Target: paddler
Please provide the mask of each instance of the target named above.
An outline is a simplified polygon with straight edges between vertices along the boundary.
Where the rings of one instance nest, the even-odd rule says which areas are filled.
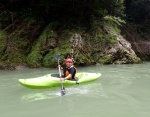
[[[61,78],[62,81],[67,80],[74,80],[75,79],[76,69],[73,64],[73,60],[71,58],[67,58],[66,60],[65,58],[65,62],[66,66],[65,67],[61,67],[59,64],[58,68],[59,66],[62,71],[63,69],[63,74],[64,74],[63,78]]]

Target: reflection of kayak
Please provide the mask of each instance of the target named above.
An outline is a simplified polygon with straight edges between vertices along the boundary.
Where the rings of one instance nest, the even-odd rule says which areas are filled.
[[[45,75],[41,77],[26,79],[19,79],[19,83],[26,87],[31,88],[45,88],[52,87],[56,87],[60,86],[60,79],[58,77],[54,77],[53,74],[49,74]],[[62,81],[62,82],[64,86],[71,85],[75,85],[77,81],[79,83],[89,82],[97,79],[102,75],[99,73],[87,73],[83,72],[81,73],[77,73],[76,76],[78,79],[78,81],[72,80],[68,80]]]

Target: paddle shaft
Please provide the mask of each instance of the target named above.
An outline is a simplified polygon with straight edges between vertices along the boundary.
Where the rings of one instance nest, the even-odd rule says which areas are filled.
[[[61,86],[61,89],[63,89],[63,85],[61,79],[61,70],[59,66],[59,74]],[[59,64],[59,58],[58,60],[58,66]]]
[[[65,89],[62,82],[61,77],[61,70],[59,64],[60,66],[59,62],[60,58],[60,55],[56,54],[55,56],[58,62],[59,70],[59,74],[61,87],[61,96],[65,95]]]

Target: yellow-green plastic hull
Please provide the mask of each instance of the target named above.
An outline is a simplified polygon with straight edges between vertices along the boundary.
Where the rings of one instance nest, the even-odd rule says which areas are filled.
[[[52,77],[51,74],[46,74],[48,75],[45,75],[41,77],[34,78],[24,79],[19,79],[19,83],[24,86],[30,88],[45,88],[56,87],[60,86],[60,79],[55,77]],[[93,81],[99,78],[102,75],[99,73],[89,73],[81,72],[83,73],[78,73],[77,72],[76,77],[78,77],[78,81],[77,81],[79,84],[82,83]],[[62,81],[62,82],[64,86],[71,85],[75,85],[76,83],[76,81],[68,80],[64,80],[66,81]]]

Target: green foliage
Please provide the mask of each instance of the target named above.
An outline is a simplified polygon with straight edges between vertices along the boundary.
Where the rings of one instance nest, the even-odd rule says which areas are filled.
[[[83,24],[85,25],[89,25],[93,20],[93,17],[95,17],[99,19],[107,15],[118,16],[122,17],[124,14],[124,3],[123,5],[124,0],[79,0],[40,0],[33,1],[27,0],[22,2],[16,1],[10,2],[6,1],[2,1],[1,4],[4,5],[7,10],[13,13],[14,11],[16,15],[17,15],[22,19],[32,25],[35,25],[38,21],[48,23],[54,21],[59,21],[65,23],[70,23],[65,21],[71,21],[73,25],[74,24],[75,24],[79,26]]]
[[[38,54],[40,53],[36,51],[32,51],[31,55],[30,53],[29,56],[27,58],[27,64],[31,67],[40,67],[42,64],[42,60],[43,58],[41,54]]]
[[[44,57],[43,61],[43,65],[46,67],[54,67],[55,66],[56,68],[57,64],[57,59],[56,61],[54,54],[55,56],[54,52],[50,52]]]
[[[150,10],[150,6],[149,8],[150,4],[150,1],[148,0],[126,0],[126,12],[128,20],[128,21],[132,21],[137,23],[141,22],[145,22],[146,21],[150,22],[150,12],[149,14]]]
[[[108,35],[104,38],[106,38],[106,42],[105,43],[107,44],[104,44],[109,46],[115,44],[117,41],[117,36],[115,35]]]
[[[76,62],[75,63],[76,65],[85,66],[93,64],[92,61],[93,63],[90,53],[85,54],[81,53],[77,55],[75,60]]]
[[[6,36],[6,32],[5,32],[1,30],[0,33],[0,59],[7,62],[7,63],[12,62],[18,64],[22,64],[26,62],[26,58],[24,54],[25,53],[27,52],[24,49],[26,45],[27,47],[27,44],[25,40],[19,37],[21,36],[19,35],[21,31],[20,32],[16,30],[10,34]]]
[[[54,23],[49,24],[44,30],[41,34],[37,41],[36,40],[36,44],[33,47],[31,52],[27,58],[27,63],[32,67],[37,67],[42,66],[43,62],[43,60],[44,56],[51,50],[56,46],[54,45],[55,46],[51,46],[52,41],[54,43],[55,43],[57,36],[57,35],[52,29],[57,26],[57,23],[54,22]],[[46,56],[46,60],[44,60],[45,62],[48,59]],[[44,61],[44,65],[45,63]]]
[[[100,58],[98,61],[99,63],[104,64],[111,64],[113,62],[113,58],[110,56],[106,55],[101,57]]]
[[[101,21],[94,29],[97,29],[92,31],[93,33],[92,37],[89,38],[94,38],[93,44],[94,43],[96,44],[94,45],[98,47],[95,47],[95,48],[99,47],[102,51],[106,46],[110,46],[116,43],[117,41],[117,37],[119,33],[120,35],[120,31],[117,25],[114,23],[107,22],[104,20],[105,21]]]
[[[115,22],[117,25],[122,26],[122,24],[123,24],[127,23],[119,17],[111,16],[105,16],[104,19],[107,20]]]
[[[143,38],[146,39],[150,39],[149,36],[150,38],[150,6],[149,8],[150,4],[150,1],[148,0],[126,0],[126,5],[125,3],[126,7],[127,20],[129,23],[136,24],[136,26],[132,26],[135,28],[135,32]]]
[[[6,33],[2,30],[0,30],[0,39],[6,39]]]
[[[107,34],[102,34],[104,35],[98,34],[97,35],[94,40],[95,42],[95,43],[99,44],[98,47],[101,47],[102,50],[105,46],[109,46],[115,44],[117,42],[116,37],[115,35]]]
[[[41,34],[37,41],[35,46],[34,46],[33,50],[39,50],[43,49],[41,48],[41,44],[43,39],[51,40],[52,39],[56,39],[57,37],[57,35],[53,30],[55,26],[56,25],[58,25],[54,22],[52,23],[51,23],[48,25],[47,26]]]
[[[61,57],[60,62],[60,64],[63,64],[64,63],[64,59],[69,52],[69,49],[64,48],[64,44],[63,46],[61,45],[62,46],[54,49],[44,56],[43,61],[43,66],[48,67],[56,67],[57,65],[57,61],[55,57],[55,54],[60,54],[60,59]],[[67,47],[67,44],[66,45]]]
[[[16,29],[17,30],[13,30],[15,31],[10,34],[9,35],[9,39],[7,40],[13,40],[12,45],[13,47],[14,45],[14,47],[17,51],[23,53],[21,54],[25,53],[24,54],[28,51],[25,51],[26,47],[27,45],[28,47],[27,43],[28,44],[26,40],[23,38],[21,38],[21,34],[23,34],[24,30],[20,30]]]
[[[26,63],[26,56],[25,56],[18,52],[15,52],[15,53],[7,55],[6,53],[3,57],[7,57],[6,61],[5,62],[9,63],[13,63],[17,65],[22,65]]]
[[[134,56],[128,56],[127,62],[129,63],[133,63],[131,64],[136,63],[141,63],[142,62],[141,59],[138,58]]]
[[[0,51],[1,55],[0,53],[0,58],[1,60],[5,52],[7,46],[6,43],[6,35],[4,31],[0,30]]]
[[[53,54],[60,54],[61,58],[65,58],[69,56],[72,45],[69,40],[72,35],[79,32],[82,36],[85,43],[85,47],[75,49],[75,53],[77,64],[81,64],[84,65],[93,63],[91,58],[91,54],[103,52],[105,47],[116,43],[116,37],[120,32],[118,27],[125,23],[124,19],[126,15],[124,13],[124,0],[32,0],[12,0],[14,1],[6,0],[2,0],[1,4],[3,8],[0,7],[0,28],[4,28],[7,33],[9,38],[9,44],[5,43],[6,34],[0,31],[0,48],[0,52],[5,54],[1,57],[9,62],[13,61],[17,62],[25,62],[32,67],[40,67],[38,66],[52,67],[56,66],[57,62]],[[107,63],[111,62],[111,57],[105,56],[106,57],[101,57],[99,61],[102,63]],[[138,31],[142,34],[142,26]],[[63,63],[63,59],[59,62]],[[97,60],[100,58],[97,56]]]

